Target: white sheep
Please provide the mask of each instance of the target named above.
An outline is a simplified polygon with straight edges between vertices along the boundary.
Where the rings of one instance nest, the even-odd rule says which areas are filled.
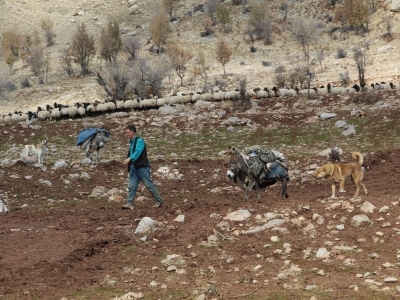
[[[226,92],[220,91],[221,92],[217,92],[213,93],[212,99],[215,101],[220,101],[225,100],[225,98]]]
[[[260,90],[256,92],[257,98],[261,98],[261,99],[265,98],[269,98],[269,96],[268,92],[263,90]]]
[[[11,116],[11,122],[20,122],[20,117],[18,113],[13,113]]]
[[[51,117],[50,112],[46,110],[41,110],[43,111],[39,111],[37,112],[38,120],[46,120],[51,119]]]
[[[205,101],[212,101],[213,94],[211,93],[205,93],[203,94],[202,95],[202,100]]]
[[[124,109],[124,101],[122,100],[117,100],[116,103],[116,109],[120,110]]]
[[[50,116],[50,120],[56,119],[60,119],[61,117],[61,112],[59,108],[58,107],[54,107],[56,108],[51,109]]]
[[[329,82],[327,86],[328,92],[328,93],[335,94],[343,94],[347,93],[347,89],[343,87],[332,87],[332,86]]]
[[[240,97],[240,92],[238,91],[230,91],[226,92],[225,96],[226,100],[238,100]],[[194,97],[193,95],[192,99]]]
[[[267,87],[266,87],[262,90],[266,92],[267,92],[268,96],[268,98],[274,97],[276,96],[275,92],[271,90]]]
[[[159,107],[164,106],[167,102],[166,98],[157,98],[156,101],[156,106]]]
[[[154,108],[156,107],[157,99],[151,98],[152,99],[147,99],[141,100],[139,104],[139,108]]]
[[[311,95],[316,95],[316,90],[311,88],[309,89],[302,89],[296,88],[297,94],[298,95],[308,96]]]
[[[124,108],[130,110],[131,110],[139,106],[138,99],[134,99],[130,100],[126,100],[124,104]]]
[[[72,106],[68,108],[68,116],[71,118],[75,118],[78,114],[78,108],[76,106]]]

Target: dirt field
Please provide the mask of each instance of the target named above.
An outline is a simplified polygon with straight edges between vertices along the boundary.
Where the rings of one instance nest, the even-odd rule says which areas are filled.
[[[400,232],[400,181],[399,176],[400,162],[397,111],[392,109],[380,114],[370,114],[365,118],[349,117],[348,105],[336,110],[338,117],[357,124],[357,137],[350,138],[338,137],[333,127],[334,121],[315,122],[316,113],[272,113],[271,109],[277,101],[288,107],[301,100],[271,100],[259,101],[261,113],[251,115],[231,108],[224,108],[227,113],[222,119],[234,116],[250,118],[256,127],[236,127],[233,134],[209,120],[199,118],[195,121],[175,115],[163,123],[155,112],[136,112],[129,118],[110,118],[103,116],[89,119],[39,123],[42,127],[35,130],[15,124],[0,126],[1,161],[0,174],[0,193],[11,211],[0,215],[0,299],[282,299],[399,299],[399,282],[384,282],[390,277],[399,278]],[[289,197],[286,201],[279,198],[280,188],[278,184],[262,192],[262,202],[258,203],[253,192],[248,202],[242,202],[243,193],[227,178],[224,164],[228,156],[219,154],[234,142],[239,148],[255,143],[254,136],[263,144],[278,149],[289,156],[292,174],[288,189]],[[121,210],[122,202],[109,201],[109,195],[97,198],[91,194],[98,185],[109,190],[115,188],[125,199],[126,171],[121,163],[127,149],[122,129],[129,122],[139,124],[140,135],[146,139],[152,159],[152,173],[165,202],[162,208],[152,208],[153,202],[147,190],[141,188],[133,211]],[[330,200],[330,182],[314,180],[308,173],[312,171],[311,164],[319,165],[327,159],[315,155],[334,142],[343,148],[345,160],[349,161],[349,153],[356,150],[364,153],[366,172],[364,181],[370,193],[353,200],[354,184],[349,180],[346,184],[347,193]],[[100,165],[89,167],[77,163],[84,154],[74,146],[75,137],[85,122],[100,122],[112,133],[112,140],[102,152]],[[22,163],[6,164],[5,159],[18,159],[19,144],[31,142],[39,138],[48,138],[49,150],[45,157],[43,169]],[[133,234],[142,217],[149,217],[163,224],[159,230],[146,234]],[[265,224],[271,215],[284,220],[283,224],[254,234],[246,233],[249,229]],[[284,144],[261,132],[264,127],[275,131],[275,135],[293,134],[293,142]],[[247,209],[252,215],[244,221],[232,221],[225,218],[229,213],[241,209]],[[174,263],[176,268],[169,269],[162,261],[172,254],[180,255],[184,262]],[[366,214],[373,223],[356,227],[352,221],[354,215]],[[72,168],[55,170],[51,167],[59,159],[65,159]],[[168,179],[156,170],[167,166],[178,175]],[[373,213],[363,213],[360,208],[367,200],[376,207]],[[323,99],[326,109],[339,106],[342,100]],[[305,145],[299,131],[302,127],[304,136],[310,134],[315,137]],[[322,247],[330,253],[325,259],[317,256]],[[312,119],[321,132],[311,132]],[[185,215],[185,222],[174,221],[178,215]],[[211,235],[216,235],[217,240],[211,244]],[[87,173],[89,178],[83,179],[82,173]],[[319,134],[326,135],[322,140],[318,139]],[[154,126],[157,121],[165,126]]]

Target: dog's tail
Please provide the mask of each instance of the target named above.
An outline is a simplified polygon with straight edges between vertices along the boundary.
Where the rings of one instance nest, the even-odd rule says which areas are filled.
[[[362,166],[363,162],[363,157],[361,153],[359,152],[352,152],[352,157],[355,159],[357,159],[357,162],[359,166]]]

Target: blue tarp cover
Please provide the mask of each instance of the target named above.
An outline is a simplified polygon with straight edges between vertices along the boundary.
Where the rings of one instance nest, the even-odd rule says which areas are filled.
[[[91,128],[87,128],[78,133],[77,144],[75,145],[79,146],[89,138],[93,137],[98,131],[100,132],[104,132],[107,138],[108,137],[110,136],[110,133],[104,129]]]

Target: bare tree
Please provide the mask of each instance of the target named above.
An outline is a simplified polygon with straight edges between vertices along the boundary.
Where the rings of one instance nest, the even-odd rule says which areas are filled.
[[[287,72],[285,66],[281,65],[280,65],[276,67],[274,71],[274,84],[279,88],[284,88],[286,83],[287,77]]]
[[[161,88],[164,80],[170,72],[171,68],[171,63],[165,55],[161,55],[160,57],[154,58],[151,60],[140,57],[135,60],[132,69],[131,67],[133,81],[135,88],[135,93],[139,96],[143,98],[149,98],[149,96],[161,96]]]
[[[4,64],[0,63],[0,100],[7,99],[9,92],[10,92],[16,89],[16,86],[14,85],[10,79],[10,74],[8,68]]]
[[[127,36],[122,40],[124,50],[129,53],[130,57],[129,56],[129,60],[131,60],[135,59],[136,55],[139,50],[141,46],[141,44],[139,38],[131,35]]]
[[[309,70],[310,66],[310,46],[317,42],[321,34],[321,29],[315,21],[311,19],[307,19],[302,17],[296,17],[291,20],[288,28],[292,35],[294,39],[302,48],[304,56],[306,69]]]
[[[224,75],[226,74],[225,67],[226,64],[230,61],[232,53],[232,51],[231,49],[225,41],[226,40],[221,39],[217,41],[216,50],[216,57],[217,61],[221,63],[223,67]]]
[[[322,71],[322,63],[325,58],[325,53],[324,49],[320,48],[319,48],[316,53],[316,57],[319,63],[321,69]]]
[[[54,37],[56,36],[53,31],[54,24],[50,17],[44,17],[46,18],[42,18],[40,24],[41,29],[44,31],[47,44],[48,47],[54,45]]]
[[[215,15],[217,11],[219,3],[220,5],[220,0],[207,0],[206,7],[207,7],[207,11],[212,21],[212,23],[214,26],[216,22]]]
[[[100,37],[100,54],[105,60],[107,64],[112,62],[115,66],[117,59],[118,54],[122,48],[122,43],[119,25],[117,21],[113,21],[108,23],[107,27],[102,29]]]
[[[272,44],[272,18],[270,15],[268,6],[266,1],[258,2],[256,1],[251,4],[248,25],[246,32],[250,37],[252,41],[255,39],[264,40],[264,44]]]
[[[71,44],[71,54],[74,58],[74,62],[80,65],[81,69],[81,75],[85,75],[89,73],[89,65],[90,61],[96,53],[95,46],[95,42],[93,36],[89,35],[86,29],[86,27],[83,22],[81,25],[79,25],[73,37]]]
[[[353,57],[356,64],[356,66],[358,73],[359,82],[361,89],[362,87],[363,90],[366,85],[365,78],[365,74],[367,62],[366,55],[366,50],[360,47],[355,47],[353,51],[354,51]]]
[[[153,17],[150,21],[150,33],[153,43],[156,47],[157,48],[157,52],[160,53],[161,51],[161,46],[165,44],[168,38],[171,31],[169,20],[167,14],[163,11],[158,11]]]
[[[207,86],[208,84],[208,73],[209,67],[204,51],[201,49],[199,49],[197,53],[197,55],[195,65],[192,70],[192,73],[194,77],[200,76],[204,81],[204,85]]]
[[[40,46],[34,45],[31,49],[29,54],[26,60],[31,69],[35,76],[39,76],[41,73],[44,62],[44,57],[43,48]]]
[[[185,77],[187,69],[186,65],[191,60],[193,56],[190,52],[176,45],[171,45],[168,51],[168,52],[172,65],[174,68],[181,82],[181,86],[183,86],[183,78]]]
[[[97,77],[96,79],[98,83],[102,86],[110,99],[115,100],[121,100],[125,98],[125,90],[131,79],[130,78],[127,68],[123,64],[121,65],[115,61],[114,61],[107,65],[107,72],[108,70],[107,78],[105,78],[98,72],[96,72]]]
[[[71,47],[67,47],[62,51],[60,59],[61,64],[64,65],[66,71],[69,77],[73,76],[74,74],[72,63],[74,59],[71,52]]]

